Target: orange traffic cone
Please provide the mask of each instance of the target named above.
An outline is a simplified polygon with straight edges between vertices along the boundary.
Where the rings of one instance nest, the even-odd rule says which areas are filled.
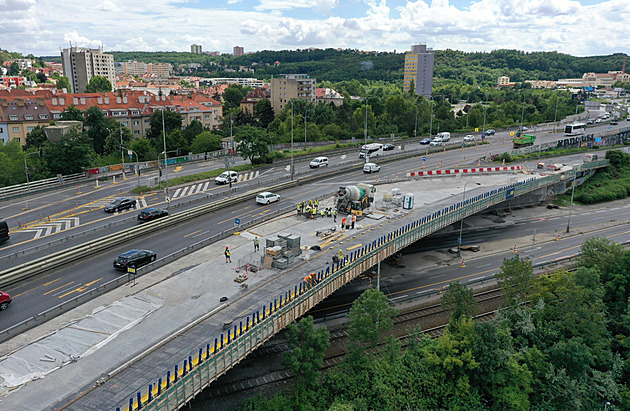
[[[463,257],[462,260],[460,267],[463,268],[465,268],[466,267],[464,261]]]
[[[514,253],[517,253],[517,247],[515,244],[512,252]]]

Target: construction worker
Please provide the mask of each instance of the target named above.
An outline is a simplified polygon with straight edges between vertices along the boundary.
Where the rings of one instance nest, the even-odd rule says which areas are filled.
[[[320,211],[320,215],[322,218],[326,216],[325,215],[326,211],[323,209],[321,210]]]
[[[302,203],[298,203],[297,206],[297,215],[300,215],[302,211]]]
[[[231,254],[229,248],[230,247],[226,247],[224,254],[226,259],[226,263],[231,263]]]
[[[312,200],[309,200],[308,204],[311,208],[313,205],[313,204]]]
[[[332,213],[333,215],[334,221],[336,224],[337,218],[337,210],[335,209],[333,209]]]
[[[314,203],[315,207],[318,208],[318,200],[315,200]]]
[[[257,252],[259,250],[259,246],[260,242],[257,236],[256,236],[253,241],[254,247],[254,251]]]
[[[351,227],[353,229],[355,228],[356,216],[355,214],[352,214],[352,218]]]
[[[346,225],[346,218],[345,216],[342,220],[341,225],[341,229],[344,229]]]
[[[316,219],[317,215],[317,209],[314,207],[313,206],[312,213],[312,219]]]
[[[311,208],[310,205],[306,205],[305,209],[304,210],[305,214],[307,218],[309,217],[311,212]]]
[[[344,256],[344,254],[341,248],[338,253],[338,256],[339,260],[343,260]]]

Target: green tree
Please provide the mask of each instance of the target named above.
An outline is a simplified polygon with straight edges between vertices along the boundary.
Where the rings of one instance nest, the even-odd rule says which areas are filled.
[[[62,112],[60,120],[65,121],[79,121],[83,122],[85,121],[84,112],[76,107],[75,105],[71,105],[66,109]]]
[[[167,136],[175,130],[181,130],[182,126],[182,116],[177,112],[164,109],[165,110],[158,110],[153,113],[150,118],[150,127],[146,134],[148,138],[157,149],[163,146],[163,136],[162,132],[164,127]],[[159,150],[159,152],[163,151],[163,148]]]
[[[130,144],[132,146],[130,147],[137,155],[140,161],[156,160],[158,156],[158,152],[155,148],[147,138],[133,139]]]
[[[41,148],[44,144],[48,142],[44,129],[45,128],[41,126],[36,126],[32,131],[27,134],[26,141],[24,148],[25,149]]]
[[[324,327],[316,329],[313,325],[313,318],[309,316],[301,319],[298,323],[293,323],[287,326],[287,332],[286,336],[289,348],[284,354],[284,365],[292,371],[297,376],[299,389],[315,387],[318,382],[319,371],[323,364],[324,353],[330,344],[328,330]]]
[[[270,123],[274,120],[275,116],[271,103],[268,99],[262,99],[256,103],[254,107],[254,115],[260,127],[267,128]]]
[[[7,72],[7,75],[10,76],[15,76],[19,75],[20,71],[20,68],[18,63],[16,62],[12,62],[14,63],[11,63]]]
[[[47,78],[45,74],[42,72],[38,72],[37,74],[36,72],[37,82],[40,83],[45,83],[47,82]]]
[[[223,93],[224,111],[240,107],[240,103],[247,93],[242,86],[236,84],[232,84],[227,87]]]
[[[133,140],[133,136],[131,130],[123,126],[117,121],[111,118],[106,118],[102,129],[107,132],[105,139],[103,150],[103,154],[114,154],[119,162],[122,151],[121,149],[121,133],[122,135],[122,145],[124,149],[124,156],[128,155],[126,150],[131,148],[130,144]]]
[[[65,76],[58,76],[60,77],[56,79],[56,88],[60,90],[65,89],[66,89],[66,91],[70,93],[72,90],[69,80],[69,78]]]
[[[191,151],[194,153],[200,153],[213,151],[217,150],[221,148],[221,136],[212,132],[208,131],[204,131],[195,137],[192,142],[191,147]]]
[[[348,338],[351,344],[361,349],[365,348],[370,349],[376,347],[378,343],[382,341],[382,333],[392,328],[393,324],[392,320],[397,313],[397,310],[389,305],[387,298],[381,291],[374,289],[368,289],[356,299],[351,308],[349,315]]]
[[[106,77],[97,75],[92,77],[89,81],[84,92],[88,93],[107,92],[111,92],[113,88],[111,83]]]
[[[105,143],[107,136],[118,131],[119,123],[116,122],[116,130],[109,130],[107,124],[107,119],[99,107],[95,106],[90,106],[85,112],[85,124],[88,135],[92,142],[96,153],[100,155],[104,153]],[[118,146],[120,146],[120,138],[119,142]]]
[[[528,259],[520,259],[518,254],[509,259],[505,258],[499,272],[494,275],[505,295],[505,300],[506,304],[513,305],[525,300],[529,292],[533,282],[533,270],[531,261]]]
[[[194,118],[185,128],[183,132],[183,135],[189,145],[192,143],[196,136],[204,132],[204,128],[202,123]]]
[[[244,159],[248,160],[254,164],[255,159],[259,159],[266,156],[269,152],[269,146],[271,143],[271,137],[261,129],[250,126],[244,126],[239,128],[234,137],[236,144],[236,150]]]
[[[587,268],[596,268],[601,271],[599,272],[606,273],[613,271],[614,266],[619,262],[624,254],[624,251],[621,245],[614,243],[608,239],[601,237],[588,237],[583,243],[581,247],[581,252],[579,258],[579,264]]]
[[[24,156],[19,139],[14,139],[5,144],[0,144],[0,186],[6,186],[24,183],[26,180],[24,162]],[[31,156],[28,159],[29,162],[35,156]]]
[[[78,127],[72,127],[65,135],[61,137],[59,142],[51,144],[44,151],[44,156],[53,174],[67,174],[78,173],[91,164],[92,159],[95,154],[90,140],[87,136],[87,132],[81,132]]]
[[[476,314],[477,308],[477,302],[472,289],[465,286],[458,281],[456,281],[449,284],[448,288],[441,298],[441,304],[443,309],[452,311],[451,316],[451,320],[456,320],[462,317],[471,317]]]

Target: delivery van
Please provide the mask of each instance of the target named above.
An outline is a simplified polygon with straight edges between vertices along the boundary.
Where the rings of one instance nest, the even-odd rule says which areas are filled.
[[[4,221],[0,221],[0,243],[4,242],[10,239],[8,224]]]

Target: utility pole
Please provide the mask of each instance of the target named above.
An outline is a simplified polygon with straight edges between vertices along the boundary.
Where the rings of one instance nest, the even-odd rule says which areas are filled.
[[[167,205],[167,210],[170,216],[170,209],[169,186],[168,174],[167,161],[167,153],[166,138],[165,129],[164,110],[164,106],[162,110],[163,136],[164,156],[164,165],[166,184],[166,189],[165,194]]]
[[[122,167],[123,181],[125,178],[125,171],[124,152],[123,142],[122,127],[122,123],[119,123],[120,129],[120,145],[121,151]]]

